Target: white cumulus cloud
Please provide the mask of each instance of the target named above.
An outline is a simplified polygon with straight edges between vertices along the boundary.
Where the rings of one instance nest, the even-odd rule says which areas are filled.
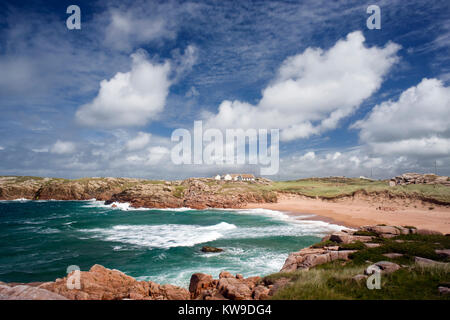
[[[352,127],[360,129],[360,139],[370,147],[376,154],[391,154],[433,156],[450,154],[450,119],[448,115],[450,110],[450,87],[446,87],[440,80],[424,78],[419,84],[404,91],[397,101],[387,101],[375,106],[366,118],[355,123]]]
[[[360,30],[347,35],[345,39],[339,40],[334,46],[327,50],[308,48],[303,53],[287,58],[280,67],[277,75],[270,85],[263,90],[261,100],[255,105],[239,101],[224,101],[220,104],[218,113],[207,118],[207,125],[211,127],[226,128],[232,127],[245,128],[281,128],[281,137],[284,141],[308,137],[337,127],[339,121],[353,112],[362,102],[373,94],[380,86],[386,73],[398,59],[396,54],[400,47],[396,44],[388,43],[384,48],[364,46],[365,39]]]
[[[130,140],[126,143],[126,148],[129,150],[136,150],[141,149],[149,144],[151,138],[151,134],[150,134],[143,132],[139,132],[136,137]]]
[[[145,52],[141,50],[136,53],[131,55],[132,59],[132,66],[130,71],[125,73],[119,72],[111,79],[101,81],[98,95],[90,102],[80,107],[76,113],[76,117],[79,123],[89,126],[110,127],[142,126],[151,120],[155,119],[163,109],[171,82],[169,78],[170,68],[170,63],[166,62],[162,64],[153,63],[148,60]]]

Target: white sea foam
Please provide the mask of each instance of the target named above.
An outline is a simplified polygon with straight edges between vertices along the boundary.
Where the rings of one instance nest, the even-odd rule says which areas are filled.
[[[213,275],[214,278],[218,278],[220,272],[226,270],[234,274],[239,273],[245,277],[265,275],[279,271],[283,265],[287,257],[287,253],[281,253],[257,248],[247,249],[227,247],[223,247],[224,252],[213,255],[201,253],[198,254],[198,263],[189,265],[185,265],[165,270],[152,276],[142,276],[137,278],[138,280],[153,281],[164,284],[165,283],[174,284],[188,289],[190,276],[194,273],[199,272]],[[217,263],[209,261],[211,259],[217,259],[221,262]]]
[[[177,208],[149,208],[149,210],[169,211],[181,212],[188,211],[197,211],[199,210],[187,207],[181,207]]]
[[[151,248],[166,248],[186,246],[193,246],[197,244],[204,243],[220,239],[237,239],[260,238],[275,236],[315,236],[319,237],[329,232],[342,229],[341,226],[334,225],[319,221],[315,221],[301,220],[299,223],[267,226],[250,227],[237,227],[236,225],[223,222],[209,226],[190,225],[178,224],[154,225],[117,225],[110,228],[104,228],[84,229],[80,230],[84,234],[88,233],[93,238],[97,238],[106,241],[117,242]]]
[[[289,227],[287,229],[297,230],[285,235],[322,235],[331,232],[340,231],[343,229],[347,229],[346,227],[317,220],[308,220],[308,218],[316,217],[314,216],[316,215],[308,214],[297,216],[292,216],[285,212],[281,211],[259,208],[253,209],[220,209],[223,210],[230,211],[241,214],[249,214],[269,217],[273,219],[283,221],[289,224],[293,224],[298,226],[293,229]],[[275,226],[274,228],[279,229],[279,226]]]
[[[118,242],[152,248],[167,248],[185,246],[193,246],[197,244],[216,240],[223,237],[226,232],[236,228],[236,226],[225,222],[222,222],[215,225],[209,226],[187,225],[170,224],[162,225],[118,225],[111,228],[101,228],[87,229],[79,230],[85,233],[91,233],[93,238],[99,238],[106,241]]]
[[[93,207],[109,209],[114,209],[126,211],[132,211],[136,210],[141,211],[155,210],[160,211],[173,211],[177,212],[192,211],[197,210],[190,208],[186,207],[174,208],[152,208],[142,207],[138,208],[132,207],[130,203],[126,202],[114,202],[110,204],[105,204],[105,201],[99,201],[95,199],[90,199],[92,200],[88,200],[88,203],[82,207]]]
[[[0,203],[17,202],[36,202],[40,203],[51,202],[67,202],[72,201],[83,202],[95,200],[96,199],[84,200],[62,200],[54,199],[38,200],[22,198],[17,198],[19,199],[7,200],[0,200]]]
[[[235,230],[228,231],[224,238],[230,239],[238,239],[259,238],[275,236],[292,236],[296,237],[301,236],[312,236],[321,237],[328,233],[340,230],[343,228],[337,225],[327,224],[326,222],[318,221],[301,220],[296,223],[289,223],[281,225],[277,225],[248,227],[241,227]]]
[[[281,211],[273,210],[260,208],[256,208],[254,209],[234,209],[233,211],[237,213],[244,214],[248,214],[269,217],[278,220],[287,221],[291,221],[293,220],[291,216],[290,216],[286,213]]]
[[[114,209],[126,211],[133,210],[149,210],[146,208],[136,208],[132,207],[130,203],[126,202],[122,203],[118,202],[114,202],[110,204],[105,204],[105,201],[100,201],[94,199],[90,200],[89,200],[87,204],[83,205],[83,207],[90,208],[95,208]]]
[[[17,198],[19,199],[5,200],[0,200],[0,203],[9,203],[13,202],[11,203],[18,202],[27,202],[32,201],[32,200],[24,198]]]

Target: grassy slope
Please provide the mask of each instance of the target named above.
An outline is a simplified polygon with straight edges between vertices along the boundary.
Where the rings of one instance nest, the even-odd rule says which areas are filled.
[[[372,181],[364,179],[354,178],[311,178],[307,179],[295,180],[289,181],[273,182],[271,186],[271,190],[276,191],[295,193],[307,196],[314,197],[332,198],[340,196],[351,195],[358,191],[366,191],[367,193],[378,192],[388,192],[394,195],[419,196],[428,199],[436,200],[441,202],[450,203],[450,187],[441,185],[412,185],[389,187],[387,181]]]
[[[450,248],[450,237],[433,235],[429,236],[413,235],[406,235],[391,239],[379,239],[381,246],[377,248],[367,248],[355,253],[350,261],[334,261],[306,271],[299,271],[287,273],[277,273],[266,277],[267,280],[272,282],[281,278],[291,279],[291,284],[275,293],[274,299],[400,299],[450,299],[450,295],[444,296],[438,294],[438,286],[443,284],[450,285],[450,265],[424,267],[414,264],[414,255],[449,263],[449,259],[437,255],[434,251],[435,249]],[[358,274],[363,274],[363,270],[369,265],[368,261],[376,262],[381,260],[394,262],[406,266],[390,275],[382,275],[381,290],[371,290],[367,289],[365,281],[356,281],[351,278]],[[403,253],[403,257],[392,259],[381,254],[392,252]],[[395,239],[407,240],[399,244]]]

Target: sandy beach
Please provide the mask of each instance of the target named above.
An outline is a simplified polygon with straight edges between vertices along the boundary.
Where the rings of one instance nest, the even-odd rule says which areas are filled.
[[[262,208],[287,212],[292,215],[316,214],[318,219],[350,227],[357,227],[365,225],[383,224],[405,226],[414,226],[418,228],[439,231],[445,234],[450,233],[450,207],[427,203],[418,200],[401,198],[397,199],[389,199],[373,197],[348,197],[330,200],[324,200],[305,197],[292,194],[279,194],[277,203],[249,203],[246,208]]]

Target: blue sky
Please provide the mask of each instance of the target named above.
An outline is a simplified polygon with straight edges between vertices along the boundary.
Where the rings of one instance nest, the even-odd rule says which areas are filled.
[[[194,120],[202,120],[212,128],[281,128],[280,171],[273,179],[290,179],[312,176],[343,175],[347,176],[372,175],[378,178],[386,178],[406,171],[433,172],[436,163],[440,174],[450,175],[450,53],[450,5],[448,1],[388,1],[171,1],[167,2],[147,1],[3,1],[0,6],[0,175],[33,175],[67,177],[100,176],[127,176],[151,178],[185,178],[191,176],[209,176],[217,172],[249,171],[257,173],[255,167],[174,165],[170,162],[171,134],[175,128],[192,128]],[[375,4],[381,7],[381,30],[369,30],[366,26],[367,6]],[[81,30],[68,30],[66,8],[75,3],[81,8]],[[120,87],[131,94],[118,95]]]

